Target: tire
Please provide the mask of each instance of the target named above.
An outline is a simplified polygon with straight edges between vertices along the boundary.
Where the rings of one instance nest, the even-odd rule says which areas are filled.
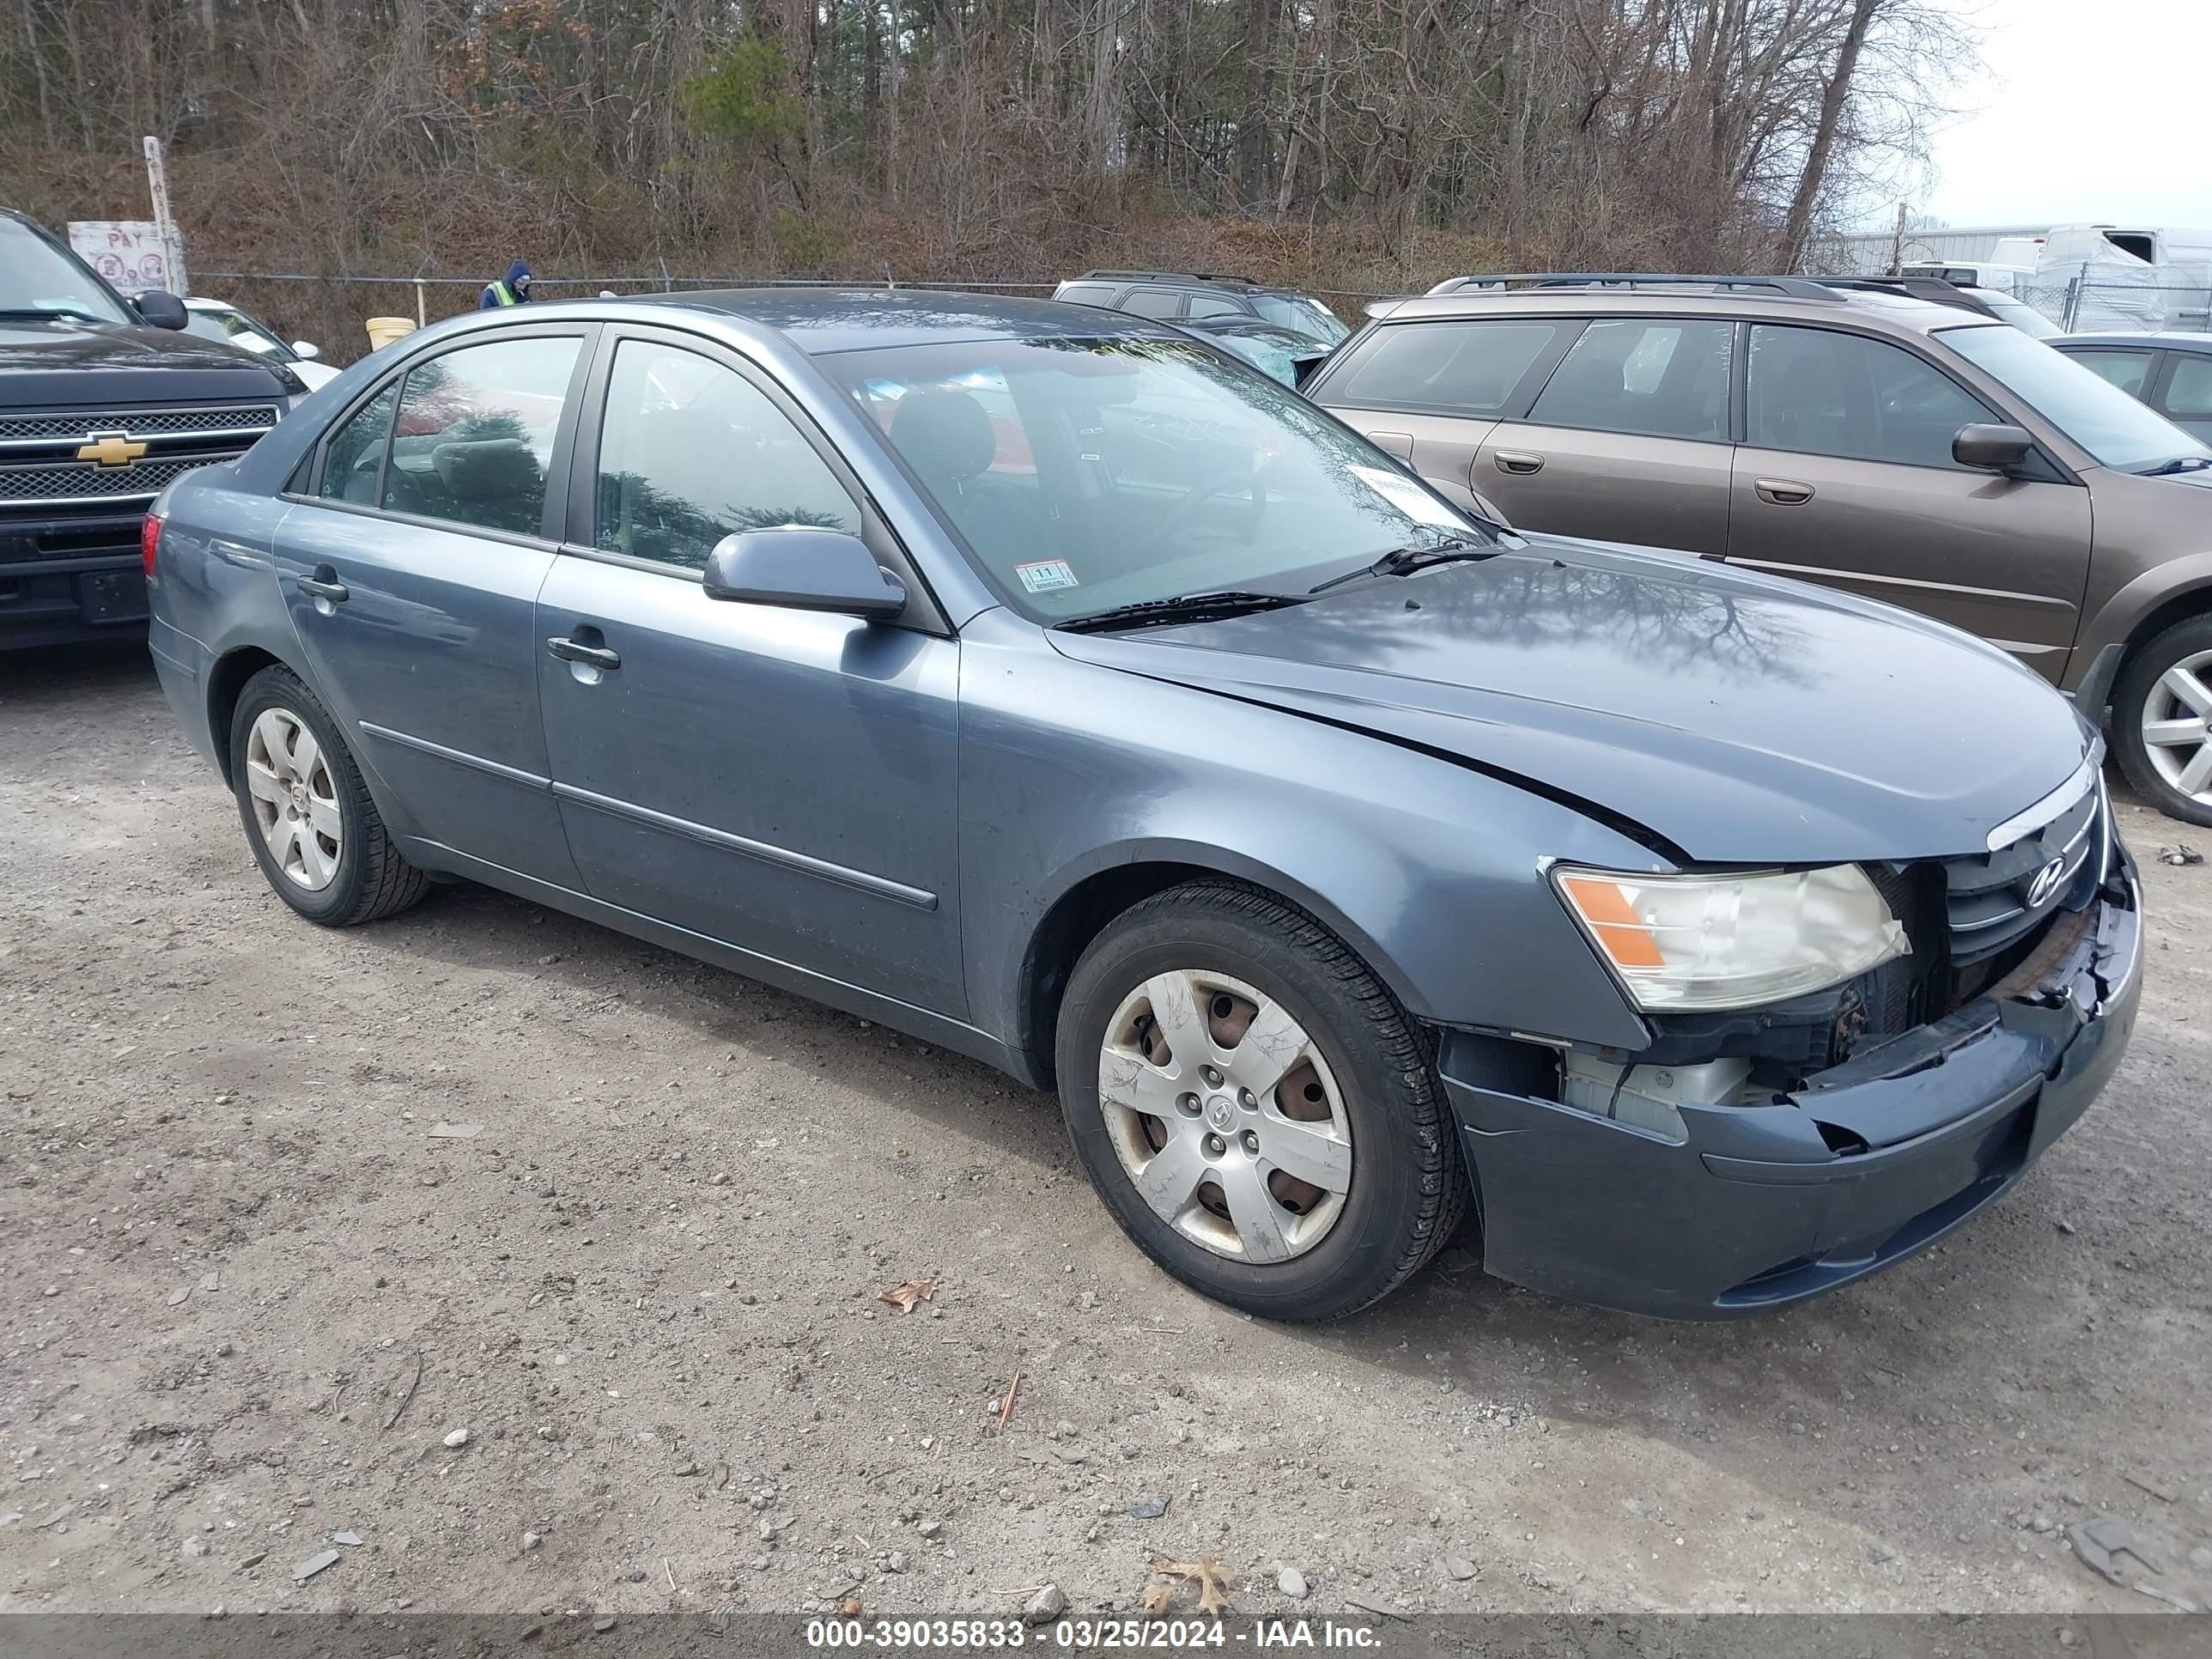
[[[1340,1318],[1376,1302],[1417,1271],[1459,1227],[1470,1198],[1452,1121],[1426,1042],[1384,985],[1353,952],[1304,913],[1254,887],[1211,881],[1176,887],[1137,904],[1111,922],[1084,952],[1071,977],[1056,1028],[1056,1068],[1063,1110],[1076,1153],[1122,1231],[1170,1274],[1203,1294],[1256,1316],[1291,1322]],[[1279,1056],[1292,1052],[1289,1021],[1310,1041],[1286,1069]],[[1290,1178],[1285,1163],[1340,1190]],[[1262,1025],[1286,1040],[1247,1044]],[[1257,1106],[1240,1079],[1270,1091]]]
[[[2158,721],[2168,731],[2178,731],[2177,720],[2189,719],[2203,728],[2206,714],[2212,714],[2212,617],[2199,617],[2179,623],[2155,636],[2130,656],[2114,685],[2112,702],[2112,728],[2115,749],[2126,777],[2150,804],[2169,816],[2194,824],[2212,826],[2212,757],[2197,763],[2207,777],[2193,793],[2177,786],[2193,780],[2183,775],[2190,761],[2201,753],[2212,757],[2212,738],[2201,744],[2153,744],[2146,741],[2145,722]],[[2177,667],[2207,696],[2181,696],[2166,684],[2166,675]],[[2192,707],[2191,697],[2207,705],[2201,710]]]
[[[352,926],[396,914],[421,901],[430,883],[395,849],[337,723],[306,684],[286,668],[271,665],[249,679],[234,711],[229,738],[232,781],[248,844],[271,889],[302,917],[326,927]],[[313,762],[301,738],[312,740]],[[324,833],[335,823],[337,836]]]

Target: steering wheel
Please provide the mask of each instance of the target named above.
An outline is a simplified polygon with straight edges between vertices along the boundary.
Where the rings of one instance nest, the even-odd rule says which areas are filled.
[[[1188,528],[1198,509],[1216,496],[1239,487],[1248,487],[1251,495],[1242,516],[1240,541],[1249,544],[1255,537],[1267,500],[1263,480],[1267,466],[1225,469],[1203,478],[1189,489],[1171,506],[1162,522],[1160,534],[1173,540]]]

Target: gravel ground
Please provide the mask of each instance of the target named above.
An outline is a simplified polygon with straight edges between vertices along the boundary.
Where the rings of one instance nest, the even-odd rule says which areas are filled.
[[[1053,1101],[908,1039],[498,894],[453,887],[393,922],[337,933],[298,922],[263,885],[221,783],[191,755],[137,651],[0,658],[0,1609],[807,1609],[851,1595],[877,1611],[1018,1612],[1049,1583],[1079,1611],[1137,1607],[1153,1551],[1219,1559],[1241,1611],[1765,1609],[2156,1611],[2076,1561],[2061,1529],[2106,1512],[2126,1519],[2175,1597],[2212,1600],[2212,1243],[2208,1243],[2205,985],[2212,867],[2157,864],[2158,848],[2200,833],[2122,807],[2151,890],[2148,990],[2132,1054],[2106,1097],[1994,1213],[1901,1269],[1787,1314],[1723,1326],[1674,1326],[1555,1304],[1488,1280],[1458,1249],[1378,1309],[1327,1329],[1270,1328],[1196,1299],[1154,1271],[1114,1230],[1071,1161]],[[935,1298],[902,1316],[878,1292],[933,1277]]]

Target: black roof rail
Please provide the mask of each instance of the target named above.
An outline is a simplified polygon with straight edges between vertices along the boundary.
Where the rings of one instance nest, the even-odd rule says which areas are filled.
[[[1078,280],[1104,280],[1151,282],[1197,282],[1260,286],[1251,277],[1237,275],[1168,270],[1102,269],[1085,270]]]
[[[1832,289],[1894,293],[1961,309],[1979,312],[1982,307],[1962,286],[1942,278],[1921,276],[1826,276],[1811,279]]]
[[[1652,287],[1708,287],[1723,289],[1762,289],[1799,299],[1839,302],[1842,296],[1818,280],[1797,276],[1634,272],[1536,272],[1474,274],[1449,278],[1427,291],[1431,295],[1453,294],[1488,288]]]

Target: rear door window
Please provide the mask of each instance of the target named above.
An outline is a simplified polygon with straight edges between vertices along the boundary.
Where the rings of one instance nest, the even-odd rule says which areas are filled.
[[[550,459],[582,342],[576,337],[534,336],[460,348],[411,368],[401,392],[381,498],[384,509],[512,534],[538,536],[542,532]]]
[[[1875,339],[1826,330],[1755,324],[1752,328],[1747,386],[1747,442],[1752,447],[1929,467],[1956,468],[1951,445],[1961,426],[1999,418],[1950,378],[1904,348]]]
[[[2172,356],[2172,368],[2163,401],[2164,411],[2175,417],[2194,420],[2212,419],[2212,356],[2177,352]]]
[[[1180,291],[1138,288],[1124,296],[1118,307],[1133,314],[1158,319],[1172,319],[1181,314],[1184,297]]]
[[[373,507],[380,498],[382,469],[398,393],[398,382],[394,380],[387,384],[338,428],[327,441],[319,494],[324,499]]]
[[[1110,285],[1097,283],[1075,283],[1064,286],[1054,296],[1060,302],[1083,304],[1110,308],[1115,290]]]
[[[1583,327],[1578,321],[1560,319],[1492,319],[1385,325],[1356,349],[1356,357],[1330,380],[1324,395],[1327,403],[1431,410],[1440,413],[1497,416],[1517,404],[1516,394],[1533,368],[1553,356],[1560,342]]]
[[[1546,385],[1528,416],[1534,423],[1723,442],[1728,434],[1729,370],[1735,327],[1726,322],[1635,319],[1591,322]]]
[[[2148,350],[2106,349],[2073,349],[2067,354],[2117,387],[2138,398],[2142,398],[2153,355]]]

